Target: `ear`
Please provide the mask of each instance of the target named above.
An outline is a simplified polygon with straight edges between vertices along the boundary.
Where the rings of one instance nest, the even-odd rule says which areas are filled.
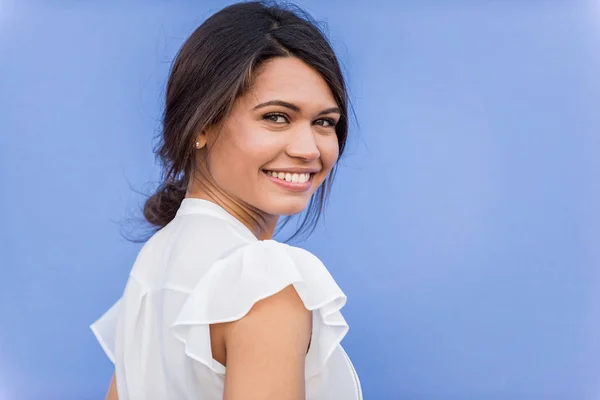
[[[204,148],[206,146],[207,140],[206,134],[204,131],[196,136],[194,144],[194,148],[197,150]]]

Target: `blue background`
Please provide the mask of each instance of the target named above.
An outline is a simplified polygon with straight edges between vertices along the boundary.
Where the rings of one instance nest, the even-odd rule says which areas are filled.
[[[366,399],[600,399],[600,2],[574,1],[333,1],[307,0],[299,3],[326,25],[347,74],[359,124],[352,127],[350,144],[333,192],[326,220],[304,245],[321,257],[350,298],[344,313],[352,328],[344,343],[362,380]],[[142,197],[133,190],[150,191],[159,176],[152,152],[152,139],[159,131],[164,89],[170,62],[179,46],[200,22],[229,2],[219,1],[0,1],[0,399],[101,399],[113,369],[87,327],[119,296],[140,245],[127,242],[119,234],[129,218],[137,216]]]

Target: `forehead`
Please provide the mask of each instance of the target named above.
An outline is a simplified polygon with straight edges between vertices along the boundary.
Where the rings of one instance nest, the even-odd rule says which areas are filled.
[[[312,67],[295,57],[278,57],[266,61],[258,68],[251,87],[248,93],[251,101],[261,102],[276,99],[299,103],[306,103],[321,107],[335,107],[336,103],[331,90],[322,76]]]

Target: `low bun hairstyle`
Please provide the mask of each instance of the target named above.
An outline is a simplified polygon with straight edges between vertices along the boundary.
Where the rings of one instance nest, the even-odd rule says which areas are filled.
[[[144,218],[158,230],[168,224],[174,217],[185,195],[195,161],[194,139],[196,134],[221,121],[230,111],[237,97],[250,88],[254,72],[261,63],[273,57],[297,57],[320,73],[330,88],[341,112],[341,117],[335,128],[341,157],[345,146],[348,131],[347,94],[345,83],[336,55],[324,35],[313,20],[300,9],[262,2],[248,2],[231,5],[214,14],[195,30],[180,49],[173,63],[167,85],[161,136],[155,152],[162,166],[162,181],[154,194],[147,199],[144,206]],[[328,178],[312,197],[303,220],[294,236],[301,232],[313,231],[324,207],[336,169],[335,167]]]
[[[186,184],[181,180],[171,181],[165,180],[157,189],[155,193],[145,202],[144,209],[144,217],[149,223],[159,228],[166,226],[175,216],[186,194]]]

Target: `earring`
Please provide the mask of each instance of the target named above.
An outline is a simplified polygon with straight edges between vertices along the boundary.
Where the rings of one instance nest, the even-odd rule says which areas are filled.
[[[200,149],[201,147],[201,145],[199,141],[196,141],[195,144],[196,149]]]

